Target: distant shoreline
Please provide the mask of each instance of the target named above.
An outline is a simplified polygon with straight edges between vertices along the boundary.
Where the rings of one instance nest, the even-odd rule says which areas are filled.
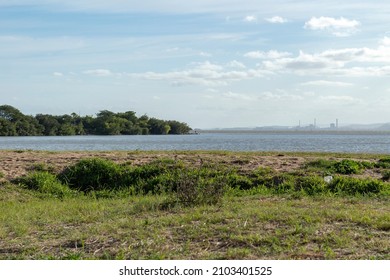
[[[380,130],[344,130],[340,129],[336,130],[324,130],[320,129],[310,130],[296,130],[292,129],[278,130],[246,129],[209,129],[201,130],[197,130],[200,134],[205,133],[243,133],[266,134],[281,134],[285,133],[292,134],[347,134],[351,135],[355,134],[360,135],[378,135],[389,134],[390,136],[390,131]]]

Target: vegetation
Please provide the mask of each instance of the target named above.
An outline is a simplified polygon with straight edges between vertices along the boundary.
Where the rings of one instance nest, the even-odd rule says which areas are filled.
[[[34,117],[25,115],[15,108],[8,105],[2,105],[0,108],[0,136],[38,136],[43,135],[47,136],[84,135],[120,135],[175,134],[187,134],[192,129],[185,123],[179,122],[174,120],[166,121],[155,118],[150,118],[145,115],[137,117],[135,112],[131,111],[120,113],[116,113],[105,110],[99,112],[96,117],[88,116],[83,117],[73,113],[70,115],[62,115],[56,116],[45,114],[38,114]]]
[[[390,245],[390,184],[387,177],[390,169],[383,164],[383,158],[376,159],[321,156],[312,154],[295,169],[282,170],[266,166],[249,167],[253,159],[250,153],[222,153],[208,154],[200,152],[183,153],[180,158],[168,153],[149,161],[140,162],[135,159],[152,156],[145,152],[123,153],[114,156],[125,155],[125,159],[117,161],[107,158],[93,156],[72,162],[60,169],[49,164],[37,163],[27,169],[27,173],[0,185],[0,259],[389,259]],[[288,162],[282,156],[278,160]],[[378,176],[367,176],[374,173]]]

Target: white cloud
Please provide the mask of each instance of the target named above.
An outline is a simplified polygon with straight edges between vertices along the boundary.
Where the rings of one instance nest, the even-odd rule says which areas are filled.
[[[222,95],[224,98],[236,100],[251,101],[255,101],[257,98],[255,96],[251,96],[246,94],[239,93],[235,93],[230,91],[226,93],[225,93]]]
[[[228,63],[227,64],[228,67],[235,68],[244,69],[247,67],[242,63],[238,61],[234,60]]]
[[[315,81],[311,81],[302,83],[299,85],[306,86],[326,86],[343,87],[349,87],[354,85],[351,83],[341,82],[333,81],[321,80],[317,80]]]
[[[279,58],[291,56],[291,53],[285,52],[280,52],[275,50],[271,50],[267,52],[257,51],[255,51],[249,52],[243,55],[246,57],[258,59],[279,59]]]
[[[388,37],[384,37],[380,42],[381,45],[386,46],[390,46],[390,38]]]
[[[353,104],[357,104],[362,103],[362,100],[351,96],[344,96],[346,95],[339,96],[331,95],[329,96],[320,96],[319,99],[321,101],[325,101],[333,103],[342,103]]]
[[[55,72],[54,71],[53,76],[61,77],[64,76],[63,73],[59,72]]]
[[[334,35],[340,37],[349,36],[357,31],[357,28],[360,24],[360,22],[356,20],[351,20],[341,17],[338,19],[330,17],[324,17],[322,16],[318,18],[317,17],[313,17],[305,23],[304,28],[314,30],[325,30],[330,32]]]
[[[250,23],[254,22],[257,22],[257,17],[252,15],[250,15],[246,16],[243,20],[246,22],[252,22]]]
[[[155,72],[137,73],[127,74],[129,77],[150,80],[163,80],[170,81],[171,85],[176,86],[194,85],[215,86],[220,86],[227,85],[232,82],[262,77],[269,72],[257,69],[228,70],[226,70],[223,66],[212,63],[208,61],[201,63],[192,64],[193,67],[185,70],[179,71],[160,73]]]
[[[87,74],[93,76],[103,77],[112,76],[113,74],[110,70],[104,69],[95,69],[93,70],[89,70],[82,72],[85,74]]]
[[[273,16],[275,17],[267,18],[266,17],[266,21],[270,22],[271,23],[284,23],[288,22],[288,20],[283,18],[279,16]]]

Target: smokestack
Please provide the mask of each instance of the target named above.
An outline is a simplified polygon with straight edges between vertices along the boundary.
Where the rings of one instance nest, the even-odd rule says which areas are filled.
[[[336,119],[336,128],[338,128],[338,119]]]
[[[314,128],[316,128],[316,117],[314,120]]]

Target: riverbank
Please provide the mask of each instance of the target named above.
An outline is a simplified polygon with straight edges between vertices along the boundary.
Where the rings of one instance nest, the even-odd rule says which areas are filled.
[[[390,259],[390,189],[388,181],[389,157],[378,155],[300,153],[194,152],[46,152],[20,150],[16,151],[0,151],[0,259]],[[91,164],[100,165],[99,176],[95,177]],[[323,178],[331,176],[333,182],[325,183]],[[89,182],[81,193],[82,182]],[[113,177],[103,178],[108,170]],[[148,188],[149,194],[141,193]],[[190,201],[195,195],[199,198]],[[130,188],[121,188],[127,184]]]

